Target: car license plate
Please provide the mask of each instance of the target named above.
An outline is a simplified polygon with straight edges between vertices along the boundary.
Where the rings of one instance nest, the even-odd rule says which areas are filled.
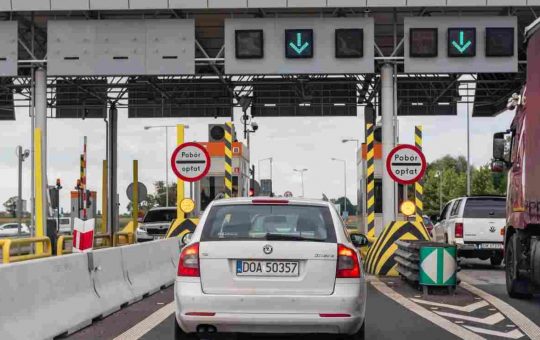
[[[160,235],[158,236],[154,236],[154,240],[158,240],[166,238],[165,237],[165,235]]]
[[[236,265],[236,272],[237,276],[262,276],[285,277],[292,277],[299,276],[299,261],[263,261],[241,260],[237,260]]]
[[[499,243],[483,243],[485,244],[480,244],[480,247],[478,248],[485,249],[503,249],[503,244]]]

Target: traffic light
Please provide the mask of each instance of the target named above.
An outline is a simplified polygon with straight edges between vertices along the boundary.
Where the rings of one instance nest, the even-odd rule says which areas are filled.
[[[285,46],[286,58],[290,59],[309,58],[313,58],[313,53],[314,49],[313,42],[313,29],[286,29],[285,32]]]
[[[255,195],[255,190],[254,188],[250,188],[249,191],[248,195],[250,196],[248,197],[254,197]]]
[[[235,50],[237,59],[262,59],[264,56],[264,49],[263,30],[235,30]]]
[[[335,50],[336,58],[362,58],[364,54],[363,48],[364,42],[364,33],[363,29],[336,29],[335,34]]]
[[[92,205],[91,191],[90,190],[86,190],[86,206],[89,207]]]
[[[409,53],[411,58],[432,58],[438,56],[438,28],[411,28],[409,34],[410,32],[409,47]]]
[[[376,126],[374,130],[374,138],[375,142],[380,143],[382,143],[382,127],[380,126]]]
[[[476,28],[448,28],[448,57],[476,57]]]
[[[508,27],[504,28],[486,28],[486,57],[510,57],[514,56],[515,50],[515,32],[513,27]]]

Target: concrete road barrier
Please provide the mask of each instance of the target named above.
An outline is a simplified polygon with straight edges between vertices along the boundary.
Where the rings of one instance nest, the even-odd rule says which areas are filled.
[[[174,282],[179,253],[178,238],[142,244],[94,251],[90,254],[74,254],[0,266],[0,338],[16,340],[21,339],[50,339],[60,335],[72,333],[92,323],[92,320],[105,316],[140,298]]]

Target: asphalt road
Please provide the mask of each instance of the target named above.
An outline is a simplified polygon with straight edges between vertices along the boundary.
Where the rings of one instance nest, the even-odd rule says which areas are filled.
[[[540,339],[540,330],[536,336],[527,336],[527,332],[520,328],[520,321],[531,322],[535,328],[540,325],[540,297],[530,300],[515,300],[508,297],[505,290],[503,267],[494,268],[485,261],[463,260],[460,276],[464,283],[480,289],[492,298],[505,302],[508,307],[497,307],[460,286],[455,296],[445,295],[435,295],[426,297],[397,278],[376,280],[368,284],[367,314],[366,321],[366,338],[373,339],[458,339],[462,338],[481,339],[502,339],[506,338],[525,339],[531,338]],[[170,304],[173,300],[173,289],[170,287],[126,308],[72,335],[70,339],[169,339],[173,338],[174,307]],[[461,306],[482,302],[486,305],[470,314],[460,313],[455,320],[455,310],[421,305],[430,301],[448,305]],[[336,337],[315,335],[299,336],[295,335],[283,336],[259,336],[243,335],[237,339],[307,339],[311,340],[336,339]],[[494,320],[494,325],[488,326],[486,320],[496,319],[500,313],[500,321]],[[512,306],[523,318],[516,318],[512,311]],[[412,300],[423,301],[415,305]],[[470,331],[466,326],[471,326],[475,332]],[[156,313],[160,316],[156,322]],[[502,337],[497,334],[507,334]]]

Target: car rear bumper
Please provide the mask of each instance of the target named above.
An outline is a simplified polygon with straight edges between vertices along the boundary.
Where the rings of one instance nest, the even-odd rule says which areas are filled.
[[[334,294],[326,296],[294,296],[258,295],[209,295],[202,292],[200,279],[176,279],[175,286],[176,320],[184,331],[190,333],[196,332],[199,325],[216,326],[217,332],[230,333],[311,333],[352,334],[358,331],[364,322],[365,314],[366,289],[364,280],[357,280],[353,283],[336,283]],[[185,314],[196,312],[216,313],[211,316],[191,316]],[[349,316],[321,317],[321,314],[345,314]]]
[[[485,257],[489,257],[497,255],[501,255],[505,252],[500,242],[501,248],[495,249],[489,249],[481,248],[481,245],[485,243],[482,242],[476,242],[470,243],[458,244],[458,256],[463,257],[474,258]],[[484,242],[490,244],[500,244],[497,242]]]

